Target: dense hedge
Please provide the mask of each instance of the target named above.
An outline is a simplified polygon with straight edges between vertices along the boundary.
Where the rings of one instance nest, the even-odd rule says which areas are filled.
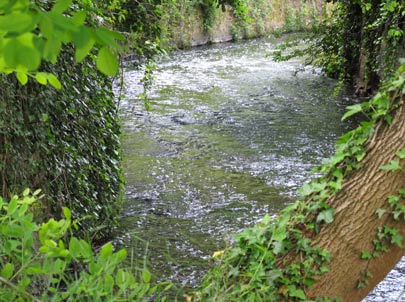
[[[86,232],[94,233],[105,227],[98,235],[106,235],[111,228],[117,213],[122,181],[120,166],[119,139],[120,131],[117,122],[117,111],[111,88],[111,80],[96,70],[94,61],[88,60],[81,64],[75,63],[71,51],[64,51],[56,65],[43,66],[43,70],[51,72],[58,76],[63,86],[59,92],[50,86],[43,86],[30,80],[27,86],[21,86],[13,75],[0,75],[0,196],[9,197],[27,187],[41,189],[46,196],[42,203],[44,218],[59,216],[62,207],[66,206],[72,209],[73,217],[88,217],[79,223]]]

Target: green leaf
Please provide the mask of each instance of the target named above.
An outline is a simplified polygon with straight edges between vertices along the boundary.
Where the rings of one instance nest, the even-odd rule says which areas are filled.
[[[324,265],[321,265],[320,269],[319,267],[319,271],[323,274],[329,272],[329,270],[328,266]]]
[[[95,30],[95,33],[97,38],[97,42],[104,46],[109,46],[119,50],[123,49],[122,48],[116,41],[117,40],[125,40],[124,36],[117,32],[112,31],[104,28],[99,28]]]
[[[78,26],[83,25],[87,15],[85,11],[79,11],[72,14],[72,20],[74,23],[74,24]]]
[[[18,206],[18,202],[16,201],[19,199],[13,198],[10,202],[7,208],[7,215],[10,216],[15,212]]]
[[[111,243],[112,242],[110,242],[106,244],[101,248],[100,255],[101,258],[106,259],[110,256],[111,256],[111,255],[113,251],[113,247]]]
[[[303,196],[307,196],[311,194],[312,192],[313,194],[313,189],[309,183],[305,183],[299,190],[299,193]]]
[[[62,88],[62,85],[55,75],[51,74],[48,74],[48,80],[51,85],[55,88],[59,90]]]
[[[46,73],[42,72],[39,72],[35,74],[35,78],[37,82],[43,85],[46,85],[48,81],[48,77]]]
[[[32,195],[34,196],[38,196],[42,191],[41,189],[37,189],[37,191],[36,189]]]
[[[58,0],[54,6],[51,11],[54,13],[61,14],[67,10],[70,6],[72,4],[72,0]]]
[[[333,216],[334,216],[335,209],[331,208],[320,212],[317,217],[317,222],[320,222],[324,221],[325,223],[329,223],[333,222],[334,218]]]
[[[147,268],[144,268],[142,272],[142,279],[144,283],[149,283],[151,279],[151,274]]]
[[[302,300],[306,300],[306,296],[303,290],[299,289],[295,289],[297,288],[293,285],[288,287],[289,291],[289,295],[290,297],[294,297],[298,298]]]
[[[28,31],[29,31],[32,26],[32,23],[33,19],[31,15],[26,13],[14,12],[16,13],[7,14],[0,16],[0,31],[2,31],[8,33],[8,32],[21,33]]]
[[[396,195],[390,195],[388,198],[388,202],[391,206],[392,205],[399,202],[400,198],[400,196]]]
[[[26,188],[23,192],[22,196],[23,195],[25,197],[29,195],[31,191],[29,188]]]
[[[135,283],[134,276],[129,273],[121,269],[120,268],[117,272],[115,279],[116,279],[116,283],[121,290],[125,290],[126,289],[131,285]]]
[[[92,260],[94,255],[93,251],[90,245],[90,244],[83,240],[80,240],[79,242],[80,248],[80,252],[83,257],[88,261]]]
[[[107,293],[108,295],[112,295],[114,286],[115,286],[115,281],[113,277],[110,275],[108,274],[104,276],[104,282],[103,289],[103,293]]]
[[[16,75],[16,77],[18,80],[22,85],[26,85],[28,81],[28,77],[26,73],[22,72],[17,72]]]
[[[64,215],[67,220],[71,220],[71,216],[72,217],[70,209],[66,207],[63,207],[63,211]]]
[[[5,44],[3,53],[5,61],[9,68],[15,69],[19,69],[34,70],[38,68],[41,60],[40,55],[38,51],[34,46],[32,42],[33,34],[24,34],[15,39],[16,38],[9,39]]]
[[[96,61],[96,65],[99,70],[103,73],[109,76],[113,76],[118,70],[119,65],[118,64],[118,59],[108,47],[105,47],[101,48],[98,54]]]
[[[367,260],[372,258],[372,254],[370,252],[363,250],[360,258],[364,260]]]
[[[5,279],[9,279],[13,276],[14,270],[14,265],[11,263],[7,263],[4,267],[0,272],[0,275]]]
[[[362,106],[361,104],[358,104],[346,107],[349,110],[343,115],[342,120],[344,120],[353,115],[357,113],[362,111]]]
[[[63,32],[74,32],[79,30],[79,27],[74,23],[72,19],[67,17],[63,15],[52,12],[49,12],[47,15],[55,26],[56,27]]]
[[[39,22],[39,26],[41,34],[48,39],[51,39],[55,33],[53,24],[49,18],[45,15],[43,15],[43,16]]]
[[[77,32],[73,34],[73,41],[75,45],[75,58],[76,62],[80,62],[89,54],[95,43],[92,32],[87,28],[83,26],[80,28],[82,29]]]
[[[119,251],[115,253],[117,261],[119,262],[123,262],[121,261],[125,260],[126,256],[127,256],[127,252],[126,249],[120,249]]]
[[[400,234],[396,233],[398,234],[394,234],[391,239],[391,243],[395,244],[401,248],[402,248],[402,242],[403,238]]]
[[[74,237],[72,237],[69,243],[69,250],[71,255],[75,258],[79,258],[81,254],[80,251],[80,243],[78,239]]]
[[[401,167],[399,161],[392,160],[388,163],[390,164],[385,165],[380,167],[380,170],[391,171],[401,170]]]
[[[404,149],[400,150],[400,151],[396,153],[396,157],[397,155],[400,159],[404,159],[405,157],[405,149]]]
[[[376,210],[376,215],[377,213],[378,218],[380,218],[387,212],[385,211],[387,210],[383,209],[380,208]]]
[[[286,227],[288,222],[290,218],[290,214],[286,214],[280,217],[282,218],[278,221],[277,222],[271,238],[271,241],[276,241],[280,242],[286,238],[287,236],[287,232]]]

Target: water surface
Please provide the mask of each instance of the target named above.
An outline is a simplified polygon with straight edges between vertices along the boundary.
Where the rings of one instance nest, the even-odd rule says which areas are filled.
[[[239,43],[214,45],[185,51],[177,51],[162,59],[157,66],[155,82],[150,95],[152,111],[147,111],[137,95],[143,90],[140,84],[141,72],[129,69],[125,71],[125,98],[121,105],[124,136],[124,167],[126,178],[126,203],[122,215],[119,242],[134,252],[136,258],[146,256],[153,273],[163,280],[167,279],[186,287],[196,286],[201,276],[209,267],[212,253],[223,248],[238,231],[256,222],[266,213],[274,216],[297,196],[297,189],[312,177],[310,170],[332,154],[336,139],[353,125],[340,122],[345,108],[353,100],[344,95],[332,96],[336,82],[309,68],[296,73],[301,64],[300,60],[278,63],[265,56],[274,49],[277,40],[263,39]]]

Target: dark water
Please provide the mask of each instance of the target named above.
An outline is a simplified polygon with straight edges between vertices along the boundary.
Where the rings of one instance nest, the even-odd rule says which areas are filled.
[[[209,267],[212,253],[225,247],[234,234],[257,221],[266,213],[274,216],[297,196],[297,189],[314,175],[309,171],[332,154],[336,139],[353,125],[340,122],[344,109],[352,100],[344,95],[332,96],[335,82],[308,68],[296,74],[301,62],[276,63],[264,56],[274,49],[276,41],[266,40],[256,40],[242,43],[224,44],[173,53],[158,63],[155,83],[150,95],[153,111],[147,111],[138,96],[142,89],[139,81],[142,75],[139,71],[127,69],[125,73],[125,100],[121,103],[124,137],[124,167],[126,178],[126,204],[122,214],[120,235],[117,241],[135,254],[134,259],[145,256],[153,273],[162,280],[169,279],[180,286],[191,287],[198,285],[199,279]],[[385,301],[375,296],[373,301]]]

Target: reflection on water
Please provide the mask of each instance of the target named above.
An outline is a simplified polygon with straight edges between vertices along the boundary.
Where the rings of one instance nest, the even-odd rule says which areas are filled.
[[[267,212],[274,216],[297,195],[296,190],[313,175],[308,171],[333,153],[334,141],[351,126],[340,122],[344,109],[351,100],[343,96],[335,97],[331,94],[336,82],[308,69],[296,74],[300,62],[275,63],[264,56],[276,46],[273,40],[255,40],[236,44],[224,44],[173,53],[158,64],[155,83],[150,95],[153,111],[147,111],[137,96],[141,91],[139,81],[142,74],[135,70],[125,70],[125,99],[121,105],[123,122],[126,184],[126,204],[122,215],[119,242],[142,258],[146,252],[151,268],[159,278],[171,280],[188,287],[195,286],[209,265],[209,257],[215,251],[223,248],[235,233],[255,222]]]

